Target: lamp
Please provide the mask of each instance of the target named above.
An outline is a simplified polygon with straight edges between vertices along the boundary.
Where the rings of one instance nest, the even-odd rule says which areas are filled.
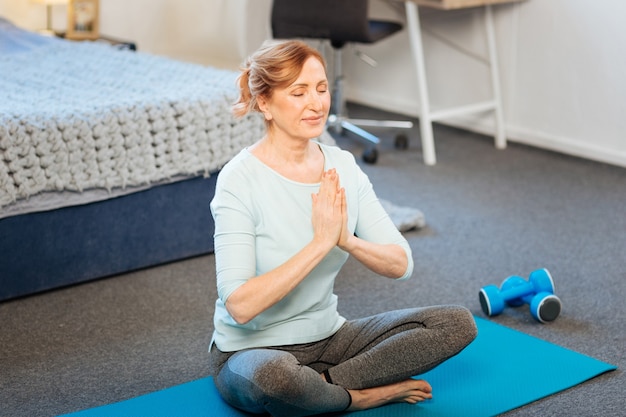
[[[58,5],[64,5],[68,3],[68,0],[31,0],[35,3],[42,4],[46,6],[46,28],[39,31],[42,33],[50,35],[54,35],[55,33],[52,26],[52,11],[53,6]]]

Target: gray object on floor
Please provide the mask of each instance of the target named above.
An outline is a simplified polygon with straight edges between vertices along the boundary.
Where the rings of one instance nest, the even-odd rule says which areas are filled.
[[[379,200],[383,207],[387,212],[399,231],[404,232],[415,229],[423,228],[426,224],[424,214],[419,210],[411,207],[399,206],[391,202],[384,199],[379,199]]]

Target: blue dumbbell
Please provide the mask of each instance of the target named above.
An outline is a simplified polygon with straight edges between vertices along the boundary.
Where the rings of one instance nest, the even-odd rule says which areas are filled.
[[[532,272],[529,277],[528,281],[518,276],[511,276],[504,280],[500,288],[494,285],[488,285],[482,288],[479,293],[479,299],[483,312],[488,316],[493,316],[501,313],[504,309],[505,305],[514,306],[520,306],[524,304],[529,304],[531,313],[535,319],[543,323],[551,321],[557,318],[561,310],[561,301],[554,293],[554,282],[548,270],[544,268]]]

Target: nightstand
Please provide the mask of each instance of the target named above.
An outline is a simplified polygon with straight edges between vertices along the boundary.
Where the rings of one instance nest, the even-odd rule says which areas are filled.
[[[136,43],[129,41],[104,35],[100,35],[96,40],[88,40],[94,42],[102,42],[107,43],[121,50],[125,50],[136,51],[137,49]],[[56,37],[65,38],[65,32],[55,32]]]

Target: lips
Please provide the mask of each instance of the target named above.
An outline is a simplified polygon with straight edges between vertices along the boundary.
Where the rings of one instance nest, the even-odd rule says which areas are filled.
[[[303,118],[303,121],[310,122],[317,122],[323,120],[324,116],[322,115],[318,115],[320,116],[313,116],[305,118]]]

